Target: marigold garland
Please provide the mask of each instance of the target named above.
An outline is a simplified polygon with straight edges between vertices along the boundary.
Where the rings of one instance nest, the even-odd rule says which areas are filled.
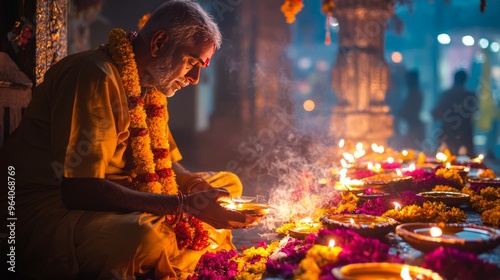
[[[154,157],[151,146],[151,141],[150,130],[147,123],[147,115],[144,107],[146,103],[141,100],[141,91],[138,72],[132,45],[124,30],[116,28],[110,32],[108,47],[112,58],[116,64],[127,96],[133,105],[129,107],[130,119],[130,143],[132,150],[132,154],[135,167],[132,171],[132,176],[137,184],[137,190],[145,192],[158,193],[164,193],[164,188],[159,181],[159,177],[155,171],[155,164]],[[168,191],[169,194],[177,193],[177,184],[168,186],[173,189]]]

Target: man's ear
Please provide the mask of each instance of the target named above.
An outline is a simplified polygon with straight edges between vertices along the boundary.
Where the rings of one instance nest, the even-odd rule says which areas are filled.
[[[151,41],[151,46],[150,51],[151,49],[151,56],[156,57],[160,54],[163,49],[167,47],[167,44],[169,40],[169,38],[168,34],[166,30],[160,30],[156,32]]]

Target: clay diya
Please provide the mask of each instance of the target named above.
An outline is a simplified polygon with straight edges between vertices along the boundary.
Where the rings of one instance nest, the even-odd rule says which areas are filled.
[[[266,204],[248,202],[248,203],[244,202],[240,203],[232,203],[222,202],[221,205],[222,206],[227,209],[232,210],[238,211],[238,212],[252,216],[256,216],[258,217],[267,215],[270,211],[270,206]]]
[[[469,203],[470,197],[469,195],[461,193],[455,192],[437,191],[433,191],[431,192],[423,192],[416,194],[419,196],[423,197],[425,200],[433,202],[442,202],[449,206],[454,206],[456,207]]]
[[[446,224],[424,223],[408,223],[396,226],[396,233],[414,248],[423,252],[428,252],[433,250],[440,246],[454,248],[461,250],[480,254],[495,248],[500,244],[500,232],[493,228],[471,224]]]
[[[321,217],[321,221],[326,228],[333,229],[341,228],[350,229],[358,233],[363,236],[368,237],[381,238],[385,237],[385,235],[394,230],[398,223],[397,221],[391,218],[359,214],[361,215],[352,214],[338,215],[332,214]]]
[[[438,274],[431,270],[416,266],[394,263],[358,263],[356,264],[351,264],[341,267],[333,269],[332,272],[333,276],[337,279],[344,280],[351,280],[355,279],[357,280],[380,279],[392,279],[396,280],[405,279],[439,280],[444,279]]]
[[[406,190],[411,188],[411,184],[413,180],[412,176],[406,176],[395,174],[377,174],[377,175],[365,178],[360,180],[364,182],[365,189],[368,188],[372,188],[377,191],[382,192],[398,192]]]
[[[486,186],[499,187],[500,185],[500,177],[494,178],[481,178],[477,177],[475,178],[468,178],[468,182],[472,185],[482,185]]]

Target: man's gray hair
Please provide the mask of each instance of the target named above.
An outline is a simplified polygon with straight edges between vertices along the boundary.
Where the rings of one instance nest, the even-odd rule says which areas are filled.
[[[221,46],[222,37],[219,29],[213,18],[196,2],[187,0],[168,0],[159,7],[151,16],[144,26],[138,33],[141,39],[149,42],[158,30],[165,30],[168,32],[169,40],[173,40],[174,46],[182,45],[193,46],[199,43],[208,44],[213,44],[217,50]]]

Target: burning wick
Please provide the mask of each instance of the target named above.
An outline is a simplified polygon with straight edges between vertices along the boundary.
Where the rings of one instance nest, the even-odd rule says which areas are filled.
[[[440,152],[436,154],[436,159],[441,162],[445,162],[447,160],[447,156],[443,153]]]
[[[302,223],[308,225],[310,227],[314,226],[313,225],[313,222],[311,218],[307,217],[308,218],[305,218],[301,220],[300,219],[300,223]]]
[[[354,222],[353,218],[350,218],[350,221],[351,225],[355,225],[355,220]]]
[[[232,210],[236,210],[237,208],[241,208],[243,207],[242,204],[238,203],[238,204],[233,203],[229,203],[224,207],[227,209]]]
[[[363,143],[359,142],[356,144],[356,150],[358,151],[362,151],[363,149]]]
[[[236,205],[233,203],[228,203],[225,207],[228,209],[235,210],[236,209]]]
[[[451,168],[451,165],[449,161],[447,164],[446,162],[446,168],[449,169]]]
[[[330,239],[328,247],[331,248],[333,248],[335,245],[335,240],[334,239]]]
[[[402,177],[403,175],[402,171],[398,168],[397,170],[396,168],[396,173],[398,177]]]
[[[372,162],[368,162],[367,165],[367,169],[372,170],[374,169],[374,166]]]
[[[403,280],[412,280],[412,278],[410,274],[410,270],[408,265],[404,265],[401,270],[401,271],[400,275]]]
[[[391,164],[395,162],[393,161],[395,161],[393,157],[388,157],[387,160],[388,163]]]
[[[345,140],[343,139],[342,138],[339,142],[338,146],[340,147],[338,148],[343,148],[345,144]]]
[[[402,210],[401,209],[401,205],[397,202],[393,202],[393,203],[395,206],[395,208],[394,209],[398,211]]]
[[[438,237],[442,235],[442,230],[440,228],[436,227],[431,227],[430,231],[430,235],[433,237]]]
[[[413,163],[409,165],[411,166],[408,167],[408,171],[412,172],[415,171],[416,167],[417,166]]]
[[[403,150],[402,153],[402,154],[404,157],[408,156],[408,151],[407,150]]]

